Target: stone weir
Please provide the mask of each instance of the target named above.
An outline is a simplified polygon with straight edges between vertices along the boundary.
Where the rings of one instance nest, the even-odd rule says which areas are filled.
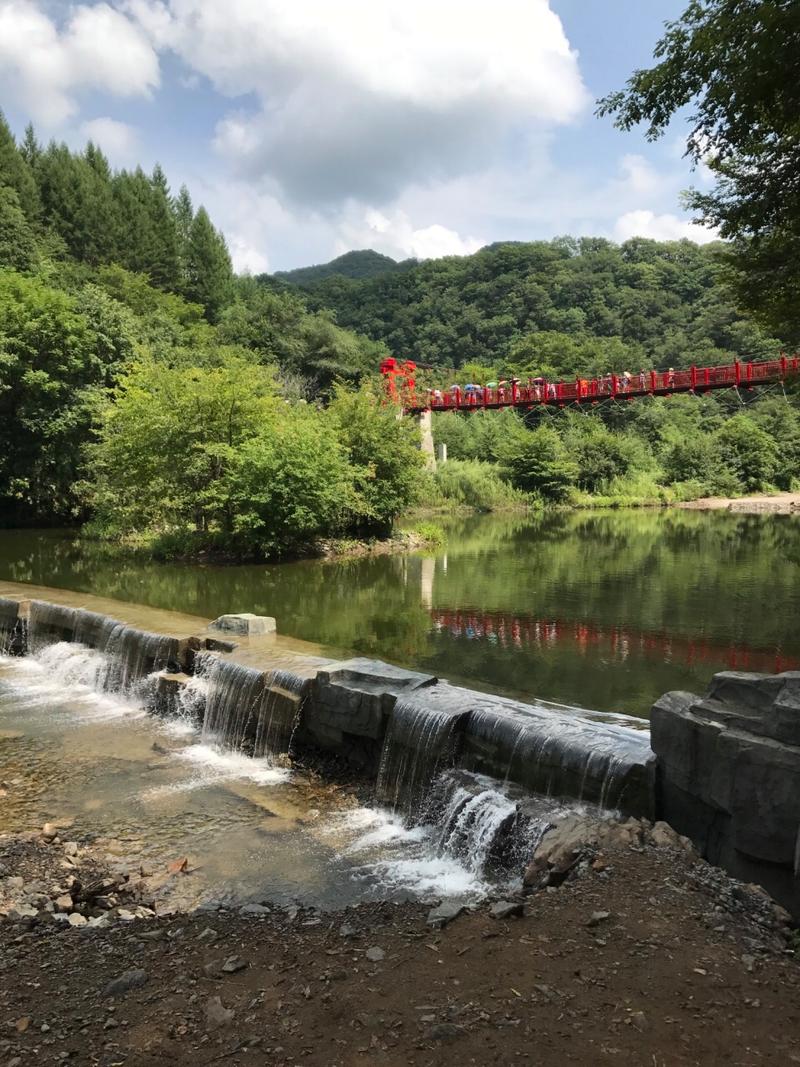
[[[419,806],[438,773],[451,767],[481,773],[538,794],[582,800],[635,815],[653,816],[653,759],[647,731],[613,721],[527,704],[454,686],[438,678],[369,659],[334,661],[311,653],[316,649],[277,636],[273,619],[243,615],[226,616],[189,634],[156,633],[92,610],[90,597],[79,607],[18,596],[0,596],[0,648],[19,654],[61,641],[78,641],[107,653],[109,664],[103,688],[132,690],[159,714],[192,716],[208,740],[254,755],[300,754],[306,750],[342,758],[363,774],[376,779],[378,798],[408,813]]]
[[[659,815],[680,832],[691,838],[706,859],[727,869],[735,877],[761,884],[800,921],[800,671],[773,675],[725,672],[715,675],[704,697],[682,692],[667,693],[653,707],[651,719],[652,746],[657,756],[657,807]]]

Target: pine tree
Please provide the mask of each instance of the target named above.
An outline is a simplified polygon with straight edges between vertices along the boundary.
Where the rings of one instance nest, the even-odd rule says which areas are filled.
[[[25,136],[19,150],[22,157],[31,169],[34,169],[42,153],[42,149],[36,137],[33,125],[29,122],[25,130]]]
[[[177,220],[174,212],[168,184],[161,166],[157,163],[151,178],[151,187],[152,193],[149,206],[150,226],[149,230],[151,245],[148,253],[149,263],[147,271],[154,285],[170,291],[178,291],[181,287],[180,252]]]
[[[12,133],[1,111],[0,114],[0,185],[8,186],[16,192],[20,206],[30,222],[37,220],[40,205],[36,183],[32,172],[19,150]]]
[[[186,293],[188,284],[188,273],[190,234],[192,224],[194,217],[194,210],[191,198],[186,185],[182,185],[179,194],[173,201],[173,209],[176,222],[176,228],[179,254],[180,292]]]
[[[134,172],[123,170],[115,175],[112,184],[117,216],[116,261],[132,271],[147,273],[150,262],[153,243],[150,204],[152,189],[149,179],[138,166]]]
[[[232,265],[224,237],[214,228],[205,209],[201,205],[194,218],[190,230],[188,261],[187,298],[205,306],[207,319],[212,322],[216,321],[222,308],[231,301],[233,277]]]
[[[0,269],[7,268],[22,272],[31,271],[36,265],[38,257],[35,239],[31,228],[20,206],[16,191],[7,186],[0,185]]]
[[[110,174],[107,162],[99,149],[90,144],[85,155],[73,155],[65,144],[51,142],[40,158],[36,168],[42,204],[42,217],[64,241],[70,254],[77,260],[95,265],[110,261],[114,252],[114,206],[111,195]]]

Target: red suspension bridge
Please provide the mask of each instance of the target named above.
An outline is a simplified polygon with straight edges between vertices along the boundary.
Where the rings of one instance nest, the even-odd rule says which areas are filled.
[[[738,361],[715,367],[693,367],[683,370],[644,370],[637,373],[607,374],[592,378],[552,381],[539,377],[523,380],[515,378],[483,384],[452,385],[446,389],[418,389],[416,383],[417,364],[388,357],[381,365],[388,396],[394,402],[402,405],[406,414],[420,414],[427,411],[450,410],[467,411],[513,407],[523,409],[592,405],[609,401],[624,401],[647,396],[665,396],[684,393],[700,394],[721,389],[746,389],[783,382],[800,376],[800,357],[780,355],[779,359],[755,362]]]

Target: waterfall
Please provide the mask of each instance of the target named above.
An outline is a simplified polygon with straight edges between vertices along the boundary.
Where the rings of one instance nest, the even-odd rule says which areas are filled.
[[[212,653],[198,653],[195,658],[195,668],[208,678],[202,736],[203,740],[236,751],[241,751],[257,757],[287,753],[299,710],[304,679],[288,670],[277,668],[264,672],[239,663],[224,660]]]
[[[30,605],[30,619],[28,628],[30,651],[38,654],[51,646],[66,642],[92,649],[104,655],[104,671],[98,671],[93,683],[97,688],[110,692],[131,692],[150,675],[170,665],[177,656],[178,640],[164,635],[139,630],[101,614],[81,609],[34,600]]]
[[[497,698],[483,697],[473,705],[458,762],[462,767],[520,785],[532,792],[552,797],[569,796],[610,808],[616,808],[648,790],[647,763],[649,752],[649,736],[612,723],[587,721],[577,716]]]
[[[31,600],[28,633],[29,652],[36,653],[48,645],[66,641],[73,641],[76,621],[76,609],[43,601]]]
[[[0,654],[19,654],[24,651],[25,639],[25,621],[18,618],[18,602],[7,598],[0,597]]]
[[[175,641],[166,636],[137,630],[120,623],[114,623],[107,631],[107,636],[103,648],[109,660],[106,688],[126,692],[151,673],[166,668],[174,657]]]
[[[377,798],[396,811],[400,808],[412,819],[423,802],[427,789],[439,768],[452,760],[456,743],[455,726],[457,719],[449,709],[430,708],[426,703],[401,698],[397,698],[383,745],[376,787]]]
[[[432,826],[439,853],[451,857],[476,875],[482,877],[518,869],[530,855],[552,822],[553,813],[561,810],[559,805],[545,798],[515,797],[495,780],[461,771],[446,771],[435,779],[419,819]]]

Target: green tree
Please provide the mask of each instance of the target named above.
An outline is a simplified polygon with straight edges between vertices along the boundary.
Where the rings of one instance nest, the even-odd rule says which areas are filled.
[[[743,490],[750,492],[767,488],[773,481],[778,469],[778,452],[774,440],[747,415],[739,414],[728,420],[714,435],[723,465],[737,478]]]
[[[614,478],[628,474],[633,459],[627,438],[622,434],[610,432],[599,420],[588,420],[581,416],[572,422],[565,441],[570,457],[577,470],[576,481],[579,487],[591,493],[597,492]]]
[[[166,178],[160,167],[156,166],[151,178],[139,168],[132,172],[124,171],[114,177],[113,188],[118,220],[116,261],[133,271],[146,274],[157,287],[176,291],[181,283],[180,272],[178,231]]]
[[[97,527],[111,534],[126,534],[138,531],[194,531],[201,533],[233,530],[234,519],[229,478],[245,442],[257,435],[265,421],[273,417],[276,405],[274,378],[268,369],[235,358],[216,366],[183,366],[180,373],[161,362],[146,359],[136,364],[120,380],[113,399],[105,408],[97,442],[91,449],[91,483],[87,495],[95,511]]]
[[[242,345],[258,353],[262,361],[276,363],[283,367],[295,370],[303,366],[306,349],[302,330],[307,311],[303,303],[295,293],[277,293],[269,290],[250,277],[237,280],[237,299],[222,312],[218,326],[219,336],[224,343]]]
[[[286,410],[263,424],[257,435],[246,441],[240,450],[228,480],[233,516],[233,530],[267,557],[279,557],[341,529],[353,497],[353,469],[332,425],[315,410],[301,405]]]
[[[48,523],[70,521],[79,513],[74,490],[81,473],[81,449],[89,434],[97,401],[97,392],[107,373],[98,350],[97,340],[72,298],[43,284],[40,280],[9,272],[0,272],[0,512],[6,521],[28,522],[36,520]]]
[[[161,288],[177,292],[181,287],[180,241],[177,221],[166,177],[160,165],[156,164],[150,182],[152,193],[149,205],[149,218],[151,237],[151,245],[148,251],[148,262],[147,272],[154,284]]]
[[[29,222],[36,221],[39,211],[39,197],[35,179],[28,162],[20,151],[2,112],[0,110],[0,185],[4,185],[14,190],[18,198],[19,205]]]
[[[184,291],[188,282],[188,272],[189,250],[191,226],[194,218],[194,210],[190,194],[186,185],[182,185],[178,195],[173,202],[173,211],[175,222],[177,240],[181,291]]]
[[[566,498],[570,489],[575,483],[578,473],[575,465],[571,460],[558,433],[550,426],[542,426],[533,431],[521,430],[508,439],[502,461],[502,467],[510,482],[517,488],[536,495],[547,501],[560,501]]]
[[[361,532],[373,534],[387,534],[393,520],[415,500],[420,487],[423,464],[418,428],[410,418],[397,419],[395,409],[382,403],[380,397],[366,385],[353,393],[340,386],[336,388],[328,414],[354,470],[355,495],[350,507],[352,525]]]
[[[704,484],[710,484],[715,477],[720,461],[720,457],[712,437],[702,434],[697,434],[693,436],[676,438],[665,448],[663,461],[665,477],[671,483],[694,481]]]
[[[33,270],[38,262],[39,258],[34,234],[19,204],[19,199],[15,190],[7,186],[0,185],[0,267],[24,272]]]
[[[626,130],[645,122],[650,140],[662,136],[675,114],[691,106],[686,152],[693,161],[709,166],[718,181],[711,193],[691,192],[687,200],[704,223],[718,227],[722,236],[736,241],[731,258],[737,272],[740,297],[779,334],[795,341],[800,335],[796,293],[800,279],[800,186],[794,177],[800,169],[800,88],[795,77],[787,79],[784,72],[794,68],[800,48],[800,8],[794,0],[693,0],[655,46],[656,66],[633,73],[625,90],[611,94],[599,102],[599,114],[616,114],[616,124]]]
[[[231,300],[233,293],[232,283],[233,279],[231,260],[223,237],[212,225],[205,208],[200,206],[190,226],[187,260],[187,278],[185,294],[189,300],[201,304],[206,310],[207,319],[216,322],[222,310]]]
[[[51,142],[38,161],[36,171],[42,205],[42,219],[62,238],[70,255],[82,262],[95,265],[109,260],[115,248],[115,215],[109,182],[108,164],[100,151],[90,144],[84,156],[73,155],[65,144]]]

